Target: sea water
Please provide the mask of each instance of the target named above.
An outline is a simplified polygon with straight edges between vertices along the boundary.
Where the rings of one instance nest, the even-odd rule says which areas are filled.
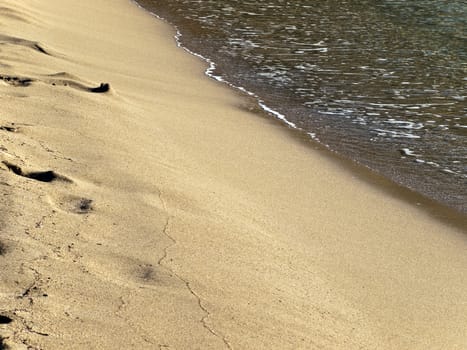
[[[287,122],[289,126],[303,130],[312,138],[333,150],[409,188],[463,212],[467,211],[467,2],[460,0],[290,0],[139,0],[140,4],[177,26],[181,45],[211,61],[210,75],[239,87],[258,98],[263,109]]]

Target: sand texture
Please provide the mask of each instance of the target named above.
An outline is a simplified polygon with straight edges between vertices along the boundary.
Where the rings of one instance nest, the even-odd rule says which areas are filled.
[[[362,179],[322,151],[291,135],[287,128],[254,112],[250,101],[203,75],[206,63],[175,46],[173,29],[127,0],[0,0],[0,344],[9,349],[444,349],[467,349],[467,243],[465,231],[432,218],[423,210]]]

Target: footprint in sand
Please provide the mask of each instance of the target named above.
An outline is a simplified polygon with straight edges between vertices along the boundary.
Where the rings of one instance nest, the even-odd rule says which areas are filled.
[[[0,75],[0,81],[2,81],[6,84],[17,87],[29,87],[32,83],[40,81],[40,82],[47,83],[53,86],[65,86],[77,89],[78,90],[94,93],[106,93],[110,91],[110,83],[100,83],[100,85],[96,87],[90,87],[78,81],[69,79],[56,79],[55,76],[56,75],[48,76],[53,78],[40,79],[36,79],[28,77],[15,76],[11,75]]]
[[[49,182],[60,181],[67,182],[71,183],[73,181],[68,178],[62,175],[60,175],[55,172],[50,170],[44,171],[25,171],[20,167],[14,164],[7,161],[1,161],[5,166],[16,175],[31,179],[42,182]]]
[[[94,210],[93,200],[88,198],[71,195],[67,195],[55,200],[51,200],[52,203],[60,209],[66,212],[77,214],[88,214]],[[16,175],[42,182],[51,182],[60,181],[68,183],[72,183],[72,180],[51,170],[43,171],[25,171],[20,167],[7,161],[1,161],[5,166]]]
[[[88,214],[94,211],[94,207],[93,200],[88,198],[70,195],[61,197],[56,200],[51,200],[52,204],[53,204],[59,209],[63,211],[75,214]]]
[[[57,73],[52,75],[48,75],[44,81],[54,86],[60,85],[63,86],[67,86],[83,91],[95,93],[105,93],[110,91],[110,84],[106,83],[102,83],[96,87],[88,87],[85,83],[81,82],[79,78],[65,72],[60,72],[62,73]]]
[[[71,195],[60,196],[57,200],[50,197],[50,203],[58,209],[69,213],[78,214],[88,214],[94,210],[93,200],[86,197]],[[41,171],[25,171],[19,166],[7,161],[0,162],[5,165],[10,171],[19,176],[37,181],[49,183],[56,182],[73,183],[73,181],[67,177],[59,174],[51,170]],[[0,244],[0,255],[3,247]]]
[[[2,34],[0,34],[0,43],[20,46],[27,47],[46,55],[51,55],[47,50],[43,48],[43,45],[42,45],[37,42],[24,39],[10,36]]]
[[[84,84],[77,81],[66,79],[46,79],[41,82],[49,83],[54,86],[60,85],[61,86],[69,86],[69,87],[88,92],[97,93],[105,93],[110,91],[110,84],[106,83],[102,83],[96,87],[89,87]],[[40,79],[35,79],[27,77],[14,76],[10,75],[0,75],[0,80],[9,85],[17,87],[28,87],[33,83],[37,81],[41,81]]]
[[[56,85],[69,86],[84,91],[95,93],[105,93],[110,91],[110,85],[107,83],[101,83],[98,87],[89,86],[84,83],[78,78],[66,72],[61,72],[56,74],[46,75],[45,79],[8,75],[4,74],[0,74],[0,80],[7,84],[14,86],[26,87],[37,81],[41,81],[56,86]],[[0,45],[14,45],[29,48],[47,56],[58,56],[55,54],[51,54],[50,50],[44,48],[44,46],[38,42],[25,39],[2,34],[0,34]]]

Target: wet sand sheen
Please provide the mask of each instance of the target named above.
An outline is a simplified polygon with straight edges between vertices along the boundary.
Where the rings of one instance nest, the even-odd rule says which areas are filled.
[[[467,322],[466,295],[467,275],[466,236],[462,231],[441,223],[361,180],[325,156],[290,137],[283,127],[246,111],[244,99],[204,76],[204,63],[176,48],[172,29],[126,1],[52,0],[46,2],[1,0],[0,34],[22,40],[1,42],[0,75],[14,79],[0,81],[0,208],[0,343],[16,348],[71,349],[110,349],[119,346],[141,349],[373,349],[464,349],[467,345],[463,327]]]

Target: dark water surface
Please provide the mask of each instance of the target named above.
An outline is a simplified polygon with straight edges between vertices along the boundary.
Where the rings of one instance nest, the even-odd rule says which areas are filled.
[[[182,34],[181,41],[184,46],[212,60],[217,65],[213,74],[255,93],[269,107],[280,113],[289,121],[329,148],[364,165],[405,186],[466,213],[467,209],[467,2],[462,0],[354,0],[256,0],[139,0],[140,4],[176,25]]]

